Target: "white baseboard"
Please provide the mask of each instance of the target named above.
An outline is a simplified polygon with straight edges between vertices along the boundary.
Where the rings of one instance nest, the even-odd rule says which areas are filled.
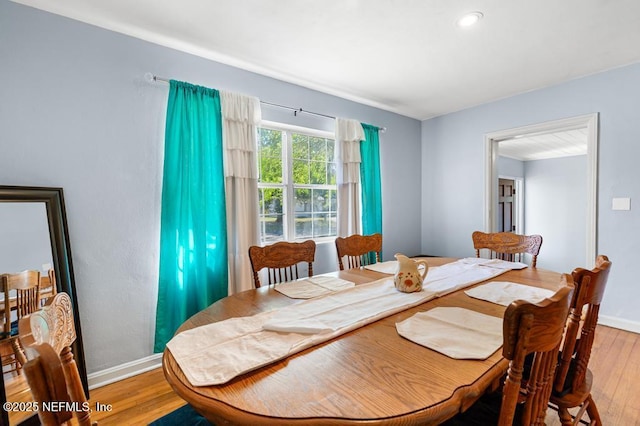
[[[623,330],[635,333],[640,334],[640,322],[632,321],[618,318],[614,317],[600,315],[598,319],[598,324]]]
[[[88,381],[89,389],[93,389],[131,377],[154,369],[162,366],[162,353],[158,353],[144,358],[116,366],[100,371],[94,373],[88,374]]]

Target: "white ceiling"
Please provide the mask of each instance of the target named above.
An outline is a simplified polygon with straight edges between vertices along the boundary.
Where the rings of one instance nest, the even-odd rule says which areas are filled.
[[[499,155],[523,161],[537,160],[582,155],[587,155],[587,128],[586,128],[514,138],[498,142],[498,149]]]
[[[183,51],[418,119],[426,119],[613,68],[640,61],[640,0],[634,0],[326,0],[204,0],[170,1],[163,0],[13,0],[18,2]],[[475,27],[460,29],[455,24],[456,18],[469,11],[481,11],[485,16]],[[180,79],[179,74],[164,77]]]

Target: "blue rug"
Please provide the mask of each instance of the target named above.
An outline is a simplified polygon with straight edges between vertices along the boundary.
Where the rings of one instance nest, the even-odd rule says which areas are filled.
[[[206,418],[201,415],[188,404],[187,404],[150,423],[149,426],[210,426],[214,424],[208,422]]]

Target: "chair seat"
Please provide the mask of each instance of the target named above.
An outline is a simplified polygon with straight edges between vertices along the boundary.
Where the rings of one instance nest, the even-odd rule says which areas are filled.
[[[550,400],[551,404],[562,406],[569,408],[580,406],[587,398],[590,395],[593,381],[593,376],[591,370],[587,368],[586,372],[585,379],[579,388],[575,389],[570,393],[566,390],[560,394],[552,393]],[[568,386],[570,386],[571,381],[567,379]]]

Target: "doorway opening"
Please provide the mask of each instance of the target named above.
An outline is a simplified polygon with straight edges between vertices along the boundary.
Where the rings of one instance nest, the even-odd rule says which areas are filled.
[[[500,195],[498,166],[499,144],[505,141],[532,136],[578,129],[586,129],[587,144],[586,163],[586,205],[584,209],[579,209],[579,213],[586,217],[585,241],[585,253],[584,266],[591,269],[595,263],[596,249],[596,220],[597,198],[597,153],[598,131],[598,113],[586,115],[495,132],[485,135],[485,192],[484,223],[486,232],[496,232],[499,227],[499,199]],[[517,223],[512,223],[511,227],[516,226],[516,233],[523,233],[523,227],[518,228]],[[516,186],[516,196],[519,191]]]
[[[498,202],[496,214],[496,227],[495,232],[512,232],[518,234],[524,234],[524,179],[520,177],[498,175]]]

